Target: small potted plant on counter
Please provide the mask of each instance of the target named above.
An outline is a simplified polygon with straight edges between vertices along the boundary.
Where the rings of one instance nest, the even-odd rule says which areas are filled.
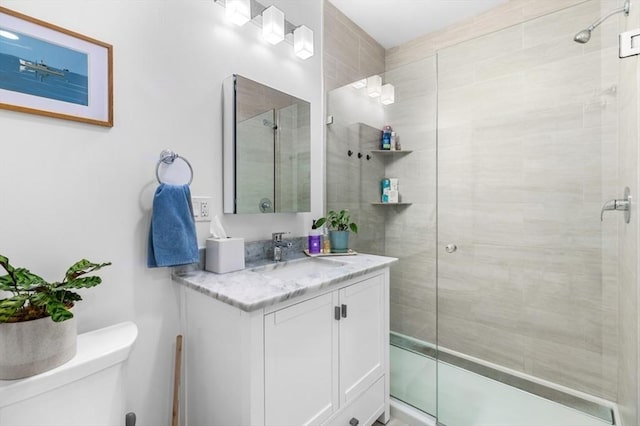
[[[329,211],[326,217],[319,218],[316,222],[316,226],[320,227],[326,224],[329,229],[329,236],[332,253],[347,253],[349,249],[349,232],[357,233],[358,229],[357,224],[351,221],[349,210],[344,209],[339,212],[332,210]]]
[[[54,368],[70,360],[76,353],[77,330],[71,307],[83,298],[73,290],[97,286],[102,282],[101,277],[85,275],[112,264],[108,263],[97,264],[84,259],[77,262],[68,269],[62,281],[50,283],[27,269],[14,267],[9,263],[9,259],[0,254],[0,264],[7,274],[0,277],[0,298],[0,318],[0,379],[4,380],[28,377]]]

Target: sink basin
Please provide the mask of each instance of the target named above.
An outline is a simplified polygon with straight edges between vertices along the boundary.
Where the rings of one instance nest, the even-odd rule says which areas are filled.
[[[317,258],[307,258],[270,264],[250,269],[252,272],[256,272],[271,278],[276,278],[288,281],[303,278],[334,271],[348,264],[349,263],[332,260]]]

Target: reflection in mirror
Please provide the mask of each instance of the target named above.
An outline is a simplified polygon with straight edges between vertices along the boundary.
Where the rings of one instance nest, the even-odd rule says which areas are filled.
[[[310,103],[238,75],[234,75],[224,81],[224,213],[261,213],[310,212]]]

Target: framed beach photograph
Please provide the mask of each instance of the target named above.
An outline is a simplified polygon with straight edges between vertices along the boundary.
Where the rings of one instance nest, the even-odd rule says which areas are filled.
[[[88,37],[2,7],[0,7],[0,108],[110,127],[113,127],[113,83],[112,46]]]

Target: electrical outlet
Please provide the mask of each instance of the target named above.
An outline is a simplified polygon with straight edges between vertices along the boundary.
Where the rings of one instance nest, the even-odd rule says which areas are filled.
[[[211,201],[211,197],[201,196],[192,196],[192,204],[193,208],[194,218],[196,222],[202,222],[211,221],[210,212]]]
[[[200,204],[200,209],[201,215],[200,215],[203,220],[206,219],[210,220],[209,207],[209,202],[206,200],[202,200]]]

